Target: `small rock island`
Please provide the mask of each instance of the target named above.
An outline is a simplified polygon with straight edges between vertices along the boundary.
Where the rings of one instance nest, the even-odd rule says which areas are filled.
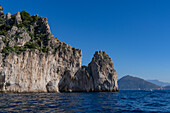
[[[113,92],[118,91],[117,78],[117,74],[114,68],[112,60],[105,51],[96,51],[92,60],[88,66],[81,66],[82,58],[82,51],[71,46],[59,40],[51,33],[47,18],[36,15],[31,16],[26,11],[18,12],[12,16],[9,12],[5,15],[3,12],[3,8],[4,7],[0,6],[0,92],[5,93],[12,92],[16,93],[29,92],[94,92],[100,92],[104,91]]]

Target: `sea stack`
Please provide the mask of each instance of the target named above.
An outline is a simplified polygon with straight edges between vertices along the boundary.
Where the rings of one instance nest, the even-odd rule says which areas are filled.
[[[103,51],[96,51],[92,60],[89,64],[87,68],[87,66],[82,66],[73,77],[70,71],[67,71],[61,80],[61,81],[60,85],[59,83],[60,91],[67,92],[88,92],[92,91],[99,92],[113,92],[118,91],[117,78],[117,74],[115,69],[111,58]]]
[[[23,11],[16,14],[12,15],[8,12],[8,19],[0,17],[1,21],[0,26],[0,85],[0,92],[52,92],[74,92],[105,91],[109,91],[111,92],[118,91],[117,80],[117,75],[112,61],[110,57],[105,52],[101,51],[95,53],[93,58],[91,62],[88,66],[81,66],[82,60],[82,51],[71,46],[59,40],[52,35],[47,19],[48,18],[36,16],[30,16],[30,14],[25,11]],[[4,9],[0,6],[1,11]]]

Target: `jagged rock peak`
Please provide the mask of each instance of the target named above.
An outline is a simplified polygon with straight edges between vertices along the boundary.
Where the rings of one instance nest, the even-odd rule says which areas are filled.
[[[11,13],[8,12],[6,15],[6,21],[10,20],[11,18]]]
[[[15,18],[15,24],[18,25],[22,23],[22,21],[21,17],[20,12],[17,12]]]
[[[51,34],[50,26],[49,25],[46,17],[42,18],[44,26],[43,25],[44,29],[46,29],[46,33]]]
[[[111,61],[112,62],[112,60],[109,56],[105,51],[102,51],[100,50],[100,51],[96,51],[93,58],[93,60],[95,60],[95,61],[99,61],[99,59],[102,59],[106,61]],[[114,65],[113,65],[114,66]],[[113,67],[114,68],[114,67]]]
[[[0,4],[0,12],[3,12],[3,8]]]
[[[0,16],[4,15],[3,10],[3,8],[0,4]]]
[[[7,26],[10,25],[11,17],[11,13],[7,13],[6,16],[6,21],[5,25]]]

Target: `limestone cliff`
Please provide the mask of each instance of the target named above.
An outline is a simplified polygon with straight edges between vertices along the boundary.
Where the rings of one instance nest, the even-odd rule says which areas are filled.
[[[19,12],[13,15],[10,14],[4,15],[2,6],[0,9],[0,65],[0,92],[43,92],[76,91],[118,91],[116,70],[115,72],[114,68],[113,63],[109,56],[104,52],[96,52],[92,61],[88,67],[81,67],[82,51],[62,42],[56,38],[51,34],[50,28],[48,24],[47,18],[41,17],[37,15],[30,16],[30,14],[25,11]]]
[[[96,51],[92,60],[88,67],[84,66],[80,69],[77,72],[74,76],[72,76],[73,74],[69,71],[66,72],[61,80],[61,84],[60,82],[59,85],[60,91],[77,91],[75,92],[82,91],[88,91],[86,92],[93,91],[97,92],[106,91],[110,91],[110,92],[114,91],[118,91],[117,78],[117,74],[115,70],[114,71],[114,66],[112,61],[110,57],[103,51]]]

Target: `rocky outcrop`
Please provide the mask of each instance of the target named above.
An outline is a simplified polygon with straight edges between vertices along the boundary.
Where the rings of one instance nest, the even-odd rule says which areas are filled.
[[[0,4],[0,17],[3,13],[3,8]]]
[[[17,12],[16,16],[15,17],[15,24],[18,25],[22,23],[22,21],[21,17],[20,12]]]
[[[8,46],[12,47],[16,45],[17,46],[24,46],[25,43],[31,40],[31,38],[28,32],[23,28],[19,28],[15,26],[14,25],[11,29],[11,30],[8,31],[7,36],[7,37],[12,39],[14,40],[9,40],[8,42]]]
[[[0,52],[5,46],[5,45],[3,41],[4,38],[5,40],[5,36],[0,35]]]
[[[86,92],[93,91],[97,92],[106,91],[110,91],[110,92],[114,91],[118,91],[117,78],[117,74],[115,70],[114,71],[114,66],[112,61],[110,57],[106,54],[106,52],[101,51],[99,52],[97,51],[94,56],[91,62],[88,66],[88,67],[85,66],[78,70],[78,71],[73,77],[70,71],[67,71],[59,84],[60,91],[67,92],[71,92],[88,91]]]
[[[85,66],[81,67],[82,57],[82,51],[71,46],[59,40],[52,35],[50,29],[47,19],[48,18],[40,17],[37,15],[30,16],[30,14],[23,10],[20,14],[19,11],[16,15],[12,15],[8,13],[5,18],[0,16],[0,20],[2,20],[0,26],[0,75],[0,91],[3,92],[73,92],[82,91],[86,92],[93,91],[118,91],[117,81],[117,77],[112,60],[104,51],[96,52],[90,64],[86,68]]]
[[[99,51],[101,52],[96,52],[90,64],[89,65],[90,71],[91,69],[91,74],[94,80],[94,90],[97,91],[116,91],[118,90],[117,79],[117,74],[115,68],[114,70],[114,66],[112,60],[108,55],[108,54],[105,53],[107,52]]]
[[[11,13],[7,13],[6,18],[6,25],[9,25],[10,23],[11,17]]]
[[[47,18],[42,18],[42,22],[38,23],[39,24],[41,25],[41,28],[39,29],[44,30],[45,33],[50,34],[51,34],[51,31],[48,23]]]

